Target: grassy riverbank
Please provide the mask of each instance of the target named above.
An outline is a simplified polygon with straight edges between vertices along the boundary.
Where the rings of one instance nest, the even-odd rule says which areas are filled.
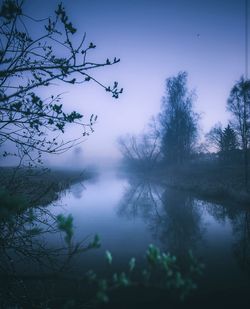
[[[222,166],[212,163],[201,164],[197,163],[194,163],[187,166],[182,166],[173,168],[169,167],[164,169],[157,169],[156,174],[159,179],[162,179],[163,183],[173,188],[190,191],[201,197],[218,201],[229,201],[243,205],[250,205],[250,186],[246,190],[244,179],[244,175],[240,166]]]
[[[53,169],[23,168],[16,169],[11,167],[0,167],[0,195],[1,213],[4,214],[19,212],[29,207],[44,206],[58,199],[61,193],[66,190],[75,183],[84,181],[92,177],[90,172],[84,170],[80,171],[74,170]]]

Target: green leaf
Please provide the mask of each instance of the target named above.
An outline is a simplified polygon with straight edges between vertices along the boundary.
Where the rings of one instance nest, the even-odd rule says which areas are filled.
[[[127,276],[123,271],[118,277],[118,282],[121,286],[125,287],[129,286],[130,282],[129,278]]]
[[[88,247],[91,248],[99,248],[101,246],[100,239],[99,235],[97,233],[94,237],[93,241],[89,243]]]
[[[107,303],[109,300],[108,296],[107,295],[104,291],[99,291],[96,296],[98,301],[99,301],[103,303]]]
[[[108,262],[108,264],[112,264],[112,256],[110,252],[111,251],[106,250],[105,255]]]
[[[64,216],[63,214],[59,214],[56,218],[57,225],[58,229],[66,234],[65,238],[65,242],[69,245],[73,236],[73,218],[71,214],[67,215],[69,216]]]
[[[135,267],[136,259],[133,257],[132,257],[129,262],[129,271],[132,272],[133,271]]]
[[[96,273],[92,270],[89,270],[86,274],[87,278],[90,282],[94,282],[97,278],[97,277]]]

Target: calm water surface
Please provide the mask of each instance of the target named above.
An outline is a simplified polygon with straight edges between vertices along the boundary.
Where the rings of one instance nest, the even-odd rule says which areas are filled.
[[[64,275],[64,271],[57,259],[61,251],[49,251],[46,247],[55,248],[60,247],[64,242],[64,233],[53,232],[54,227],[50,225],[51,214],[54,216],[60,214],[73,216],[74,233],[73,240],[74,244],[83,240],[88,243],[97,233],[101,240],[101,248],[87,251],[70,259],[71,265],[67,275],[81,275],[90,269],[107,274],[108,270],[104,251],[109,250],[113,257],[113,270],[127,270],[130,258],[135,257],[139,265],[143,265],[146,249],[150,243],[157,245],[161,250],[176,255],[178,260],[184,262],[189,250],[205,264],[205,270],[198,283],[199,287],[195,295],[196,299],[201,299],[202,306],[216,303],[218,308],[230,307],[248,308],[250,304],[250,211],[242,208],[238,205],[222,205],[205,201],[198,199],[186,192],[174,190],[154,182],[145,176],[138,176],[127,174],[122,175],[115,171],[107,171],[99,174],[98,178],[82,183],[74,184],[70,189],[63,193],[61,199],[47,207],[35,208],[33,212],[29,210],[13,221],[2,223],[1,227],[6,236],[4,241],[9,253],[15,252],[15,270],[9,255],[3,253],[1,259],[1,272],[4,276],[1,281],[1,289],[8,299],[10,288],[17,294],[17,285],[22,298],[23,293],[22,282],[19,278],[26,280],[28,288],[33,289],[35,297],[40,297],[42,286],[46,297],[54,287],[58,288],[60,298],[64,285],[63,281],[60,287],[58,281],[47,284],[49,279],[47,274],[58,271]],[[45,228],[49,227],[49,233],[40,233],[36,243],[30,235],[29,229],[33,227],[32,218],[36,218],[37,222],[45,222]],[[4,278],[8,278],[9,288]],[[45,284],[38,283],[45,280]],[[43,245],[39,244],[42,238]]]
[[[149,243],[157,244],[162,250],[170,252],[181,258],[191,249],[195,255],[201,259],[206,266],[200,285],[200,290],[206,293],[224,293],[242,291],[247,295],[250,290],[249,280],[250,268],[250,212],[235,205],[225,206],[200,200],[191,196],[186,192],[176,191],[156,184],[145,177],[125,176],[118,176],[116,172],[111,171],[99,175],[96,181],[73,185],[60,202],[63,206],[63,212],[67,214],[72,213],[74,220],[75,238],[79,240],[88,235],[98,234],[101,238],[102,248],[88,253],[78,261],[77,268],[84,264],[92,266],[98,261],[98,265],[103,265],[105,249],[113,253],[114,263],[125,265],[132,256],[142,260]],[[62,212],[62,207],[53,208],[54,212]]]

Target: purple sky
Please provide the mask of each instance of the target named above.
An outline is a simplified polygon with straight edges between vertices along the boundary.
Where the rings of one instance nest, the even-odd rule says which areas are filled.
[[[101,60],[115,56],[122,59],[119,64],[96,71],[95,76],[102,81],[112,84],[116,79],[124,89],[124,94],[117,100],[112,99],[110,95],[92,83],[76,86],[55,89],[59,92],[67,91],[63,100],[66,106],[77,110],[86,115],[93,113],[99,116],[99,120],[95,127],[95,133],[81,146],[83,155],[85,159],[101,157],[118,157],[118,152],[115,141],[119,135],[127,133],[139,133],[144,130],[151,116],[155,115],[160,111],[161,99],[164,93],[164,87],[165,79],[176,74],[180,71],[187,71],[189,75],[189,89],[196,89],[197,97],[194,109],[202,115],[200,123],[204,133],[208,131],[212,125],[219,121],[225,124],[230,116],[225,112],[228,94],[235,81],[244,73],[244,32],[245,0],[166,0],[162,1],[158,0],[128,0],[124,1],[100,0],[65,0],[64,5],[73,23],[78,29],[78,34],[87,33],[87,42],[93,42],[97,45],[97,49],[93,51],[93,58]],[[47,17],[54,9],[58,1],[38,0],[34,1],[26,0],[26,7],[34,16]],[[67,160],[73,157],[73,153],[68,153]],[[71,130],[70,135],[77,135],[78,132]]]

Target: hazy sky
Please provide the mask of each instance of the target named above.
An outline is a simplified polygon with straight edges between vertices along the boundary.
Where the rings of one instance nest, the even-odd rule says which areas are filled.
[[[164,93],[165,79],[176,74],[180,71],[187,71],[189,75],[188,80],[190,89],[195,89],[197,94],[195,108],[202,116],[200,124],[204,132],[208,131],[211,126],[219,121],[226,123],[229,115],[225,112],[226,102],[230,90],[234,83],[244,72],[244,32],[245,0],[153,0],[149,1],[145,0],[90,0],[67,0],[63,2],[73,23],[78,29],[78,35],[87,33],[86,42],[94,42],[98,47],[92,52],[94,59],[104,60],[108,57],[119,57],[122,61],[114,66],[100,69],[95,75],[100,80],[109,84],[116,80],[124,89],[124,93],[118,100],[112,99],[110,95],[93,83],[58,89],[58,92],[67,91],[62,102],[86,115],[93,113],[98,115],[98,123],[95,127],[95,132],[82,146],[82,152],[85,158],[108,157],[116,157],[118,153],[115,141],[118,136],[125,133],[138,133],[145,129],[150,117],[160,111],[161,99]],[[26,0],[26,8],[35,16],[45,17],[52,13],[58,1],[48,0],[37,1]],[[72,136],[78,133],[71,131]],[[73,155],[68,153],[68,159]]]

